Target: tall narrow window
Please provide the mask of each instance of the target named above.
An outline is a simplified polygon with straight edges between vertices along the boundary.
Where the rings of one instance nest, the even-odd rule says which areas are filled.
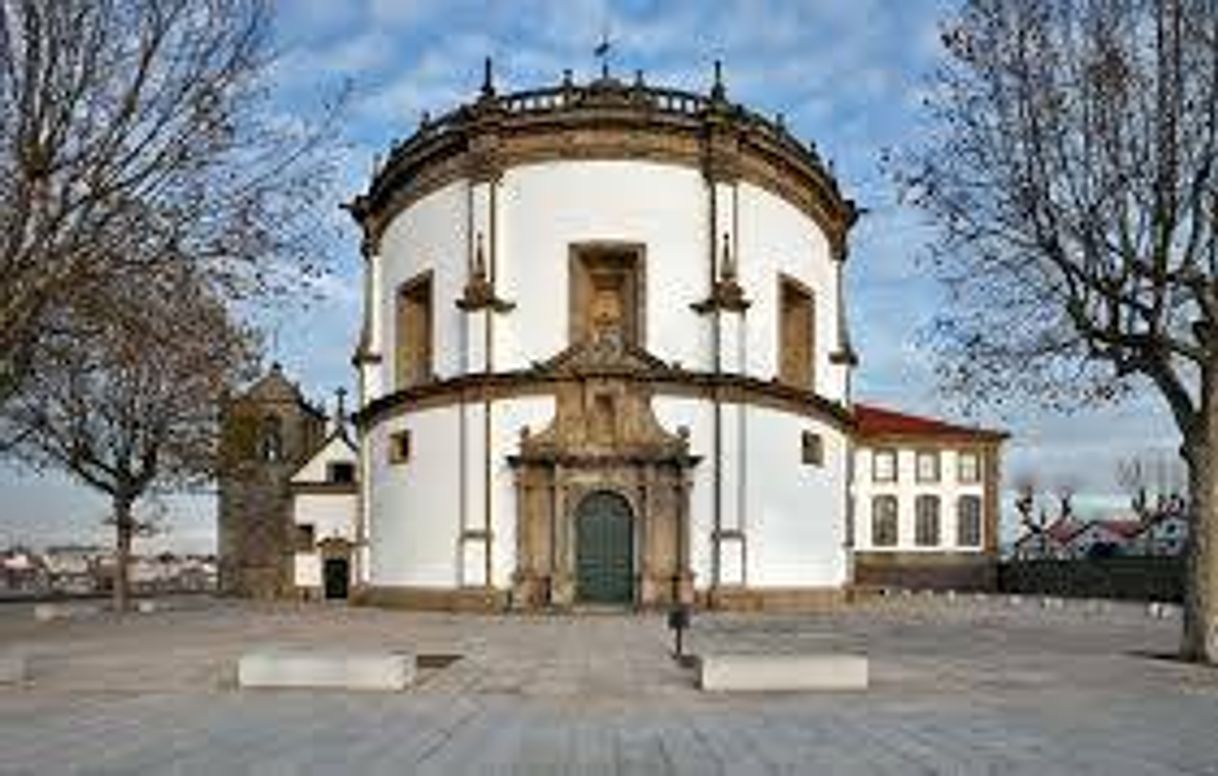
[[[915,544],[919,546],[937,546],[940,542],[940,501],[937,496],[929,495],[917,496],[915,503]]]
[[[433,327],[432,278],[429,272],[404,283],[399,289],[396,314],[396,383],[399,389],[413,386],[428,381],[432,373],[432,333]]]
[[[263,420],[262,425],[259,452],[260,458],[267,462],[278,462],[284,459],[282,421],[277,415],[267,415]]]
[[[966,495],[959,498],[957,504],[957,545],[965,547],[975,547],[981,545],[981,500],[979,496]]]
[[[875,496],[872,501],[872,545],[876,547],[888,547],[895,546],[898,542],[898,513],[897,500],[895,496]]]
[[[639,346],[643,341],[643,276],[641,246],[604,245],[572,246],[570,269],[570,339],[572,343],[587,341]]]
[[[806,286],[789,278],[781,277],[779,286],[779,377],[781,381],[791,385],[810,390],[814,389],[814,303],[812,293]]]

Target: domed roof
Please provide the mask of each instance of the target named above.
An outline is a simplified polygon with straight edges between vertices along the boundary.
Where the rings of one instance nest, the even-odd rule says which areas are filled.
[[[415,133],[394,144],[385,162],[376,169],[369,189],[347,207],[374,239],[396,211],[456,178],[493,179],[506,167],[526,162],[572,158],[650,159],[699,167],[712,179],[747,179],[787,199],[817,220],[834,242],[844,244],[845,234],[858,216],[853,202],[841,195],[837,182],[812,144],[803,144],[788,132],[780,116],[773,120],[728,99],[718,61],[711,90],[705,94],[646,84],[639,70],[630,84],[612,77],[606,71],[586,85],[575,84],[568,69],[558,85],[501,94],[495,90],[488,58],[483,85],[476,99],[434,119],[425,113]]]

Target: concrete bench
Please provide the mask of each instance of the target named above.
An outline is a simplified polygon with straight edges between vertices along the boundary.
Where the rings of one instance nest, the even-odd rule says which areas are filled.
[[[94,615],[100,613],[100,607],[94,605],[76,604],[43,603],[34,605],[34,619],[39,622],[46,622],[61,619],[71,619]]]
[[[700,685],[702,690],[715,692],[756,691],[860,690],[868,687],[868,660],[865,656],[841,654],[797,655],[763,655],[721,654],[703,656],[701,660]]]
[[[0,654],[0,685],[7,684],[22,684],[28,679],[28,664],[25,655],[14,653]]]
[[[371,652],[317,651],[301,649],[267,649],[241,655],[238,666],[238,685],[243,688],[330,688],[360,690],[400,691],[410,686],[414,681],[415,661],[413,654],[396,652]]]

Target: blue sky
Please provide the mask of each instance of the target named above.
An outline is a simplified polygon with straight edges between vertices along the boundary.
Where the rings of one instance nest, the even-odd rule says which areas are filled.
[[[868,211],[852,235],[847,292],[852,337],[862,359],[856,382],[858,397],[910,411],[961,417],[959,410],[936,391],[932,359],[918,335],[945,300],[918,258],[929,235],[917,214],[898,205],[893,186],[879,168],[881,152],[910,143],[921,134],[919,105],[926,77],[939,55],[937,23],[954,4],[937,0],[764,1],[553,0],[549,2],[449,0],[281,0],[277,40],[282,55],[272,73],[277,109],[295,120],[309,121],[320,92],[346,78],[355,90],[347,110],[333,217],[343,232],[330,262],[335,271],[318,285],[321,298],[274,310],[275,355],[311,396],[321,398],[354,381],[349,362],[359,318],[361,262],[356,232],[336,206],[365,187],[375,156],[416,128],[421,112],[442,113],[476,94],[485,55],[494,57],[497,83],[505,90],[556,83],[566,67],[582,82],[599,69],[591,51],[607,29],[612,43],[611,68],[624,78],[641,68],[648,82],[702,91],[709,89],[714,59],[722,59],[729,97],[767,114],[783,113],[791,133],[814,142],[833,165],[844,191]],[[1117,459],[1132,454],[1171,453],[1179,440],[1157,397],[1148,390],[1125,404],[1062,417],[1024,401],[1013,414],[975,418],[1013,432],[1004,469],[1008,483],[1029,473],[1048,486],[1073,486],[1083,509],[1097,510],[1122,503],[1114,476]],[[40,477],[0,470],[0,542],[108,538],[99,525],[107,504],[59,476]],[[158,543],[192,549],[209,549],[214,533],[210,498],[169,499],[173,530]]]

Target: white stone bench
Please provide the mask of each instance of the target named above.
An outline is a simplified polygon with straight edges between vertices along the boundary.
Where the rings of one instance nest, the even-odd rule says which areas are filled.
[[[862,690],[868,688],[869,676],[867,656],[840,654],[809,655],[805,654],[774,655],[720,654],[703,656],[700,661],[700,685],[702,690],[715,692],[756,691]]]
[[[22,684],[28,679],[28,664],[25,656],[17,653],[0,654],[0,684]]]
[[[256,651],[242,655],[238,664],[238,685],[243,688],[330,688],[360,690],[400,691],[410,686],[414,681],[415,663],[414,654],[397,652],[369,652],[321,651],[279,648]]]
[[[75,604],[43,603],[34,605],[34,619],[39,622],[46,622],[61,619],[71,619],[98,614],[101,608],[95,605]]]

